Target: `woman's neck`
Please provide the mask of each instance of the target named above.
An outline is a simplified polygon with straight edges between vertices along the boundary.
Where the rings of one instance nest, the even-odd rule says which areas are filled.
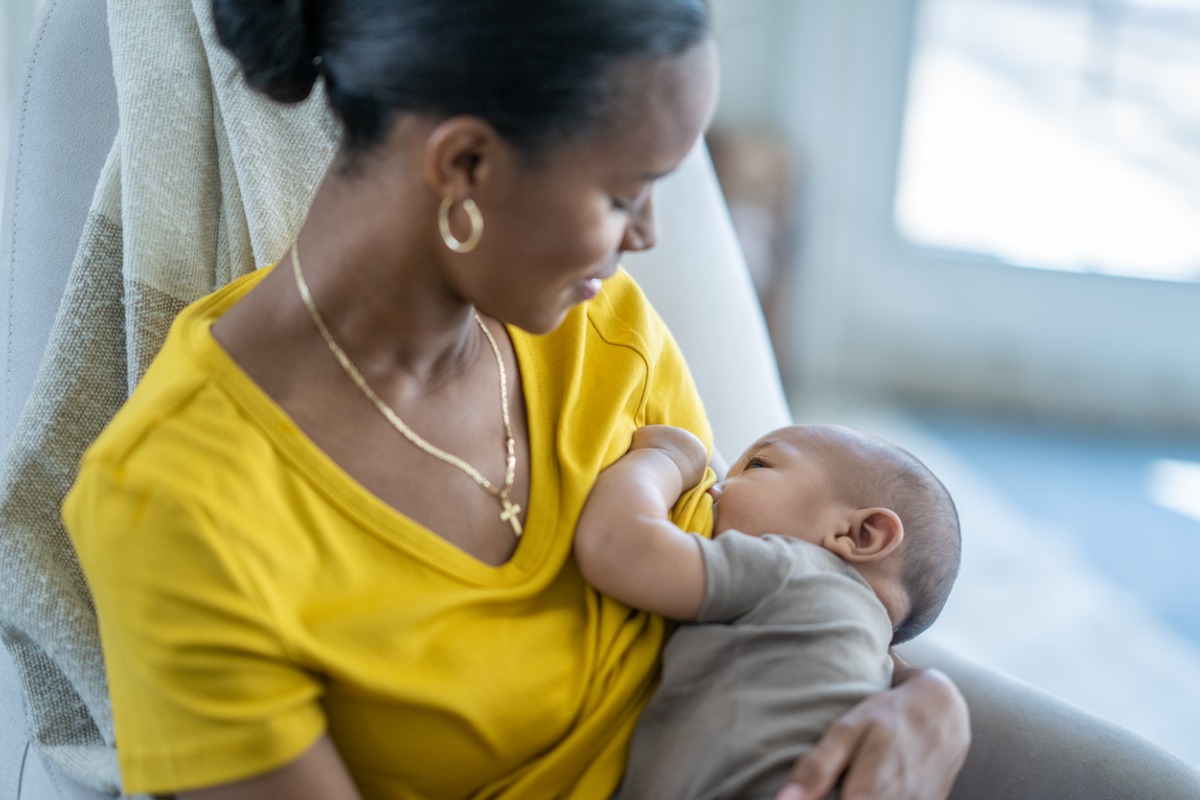
[[[437,236],[426,230],[433,218],[429,208],[398,208],[397,196],[420,197],[420,191],[399,192],[387,180],[364,175],[347,177],[332,172],[318,191],[296,245],[304,276],[320,313],[335,339],[362,371],[400,372],[422,384],[444,381],[477,356],[481,342],[472,307],[455,292],[438,265]],[[396,165],[386,165],[390,173]]]
[[[293,251],[284,254],[276,270],[218,321],[212,331],[217,340],[246,367],[267,348],[276,362],[257,365],[262,372],[287,372],[300,357],[326,348],[301,298],[292,270],[291,252],[297,253],[314,304],[337,344],[368,379],[418,394],[452,380],[480,359],[485,347],[472,309],[445,279],[436,248],[441,241],[429,229],[436,209],[422,208],[424,193],[419,185],[398,186],[404,181],[414,181],[411,170],[398,169],[396,164],[370,163],[371,173],[349,175],[334,165],[317,192]]]

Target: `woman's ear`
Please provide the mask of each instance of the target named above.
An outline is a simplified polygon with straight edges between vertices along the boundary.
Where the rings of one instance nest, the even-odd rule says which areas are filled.
[[[442,120],[428,133],[423,152],[422,168],[426,181],[438,196],[469,197],[477,193],[479,185],[487,179],[502,148],[502,141],[493,127],[481,118],[463,115]]]
[[[902,542],[904,534],[903,523],[895,512],[888,508],[877,507],[857,510],[851,515],[847,527],[835,535],[827,546],[847,562],[864,563],[879,560],[891,554]]]

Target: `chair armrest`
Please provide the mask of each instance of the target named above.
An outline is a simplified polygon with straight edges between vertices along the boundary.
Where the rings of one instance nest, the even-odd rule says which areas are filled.
[[[966,698],[970,710],[973,741],[968,760],[953,789],[952,800],[1094,800],[1101,798],[1138,798],[1142,800],[1193,800],[1200,797],[1200,774],[1146,740],[1018,680],[944,650],[931,643],[918,640],[899,648],[903,657],[916,665],[934,667],[948,674]]]

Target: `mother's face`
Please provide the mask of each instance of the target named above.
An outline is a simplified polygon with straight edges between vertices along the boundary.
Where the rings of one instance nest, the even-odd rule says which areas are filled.
[[[476,252],[450,261],[460,291],[483,312],[536,334],[555,329],[572,306],[595,295],[601,281],[614,274],[621,252],[649,249],[656,241],[652,194],[655,181],[676,168],[698,139],[711,117],[716,97],[716,54],[712,42],[704,42],[675,57],[649,62],[635,62],[617,69],[616,109],[602,132],[552,149],[536,166],[530,166],[514,152],[509,157],[493,159],[488,177],[472,195],[484,217],[486,231]]]

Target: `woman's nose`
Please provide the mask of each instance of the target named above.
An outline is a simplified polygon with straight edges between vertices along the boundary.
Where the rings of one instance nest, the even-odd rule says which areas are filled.
[[[626,227],[624,237],[621,244],[622,251],[629,252],[637,252],[651,249],[657,243],[657,227],[653,207],[653,195],[652,192],[631,216]]]

